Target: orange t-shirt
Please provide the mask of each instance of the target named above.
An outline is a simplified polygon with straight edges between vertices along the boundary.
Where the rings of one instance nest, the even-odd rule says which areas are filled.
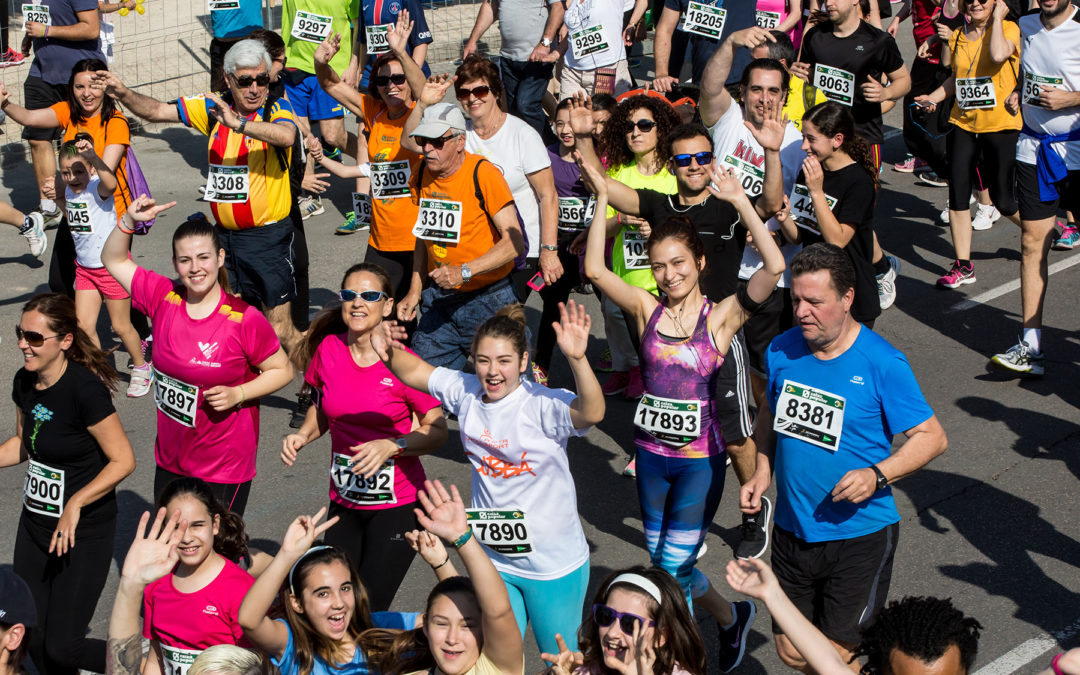
[[[118,109],[107,124],[103,124],[99,114],[76,125],[72,123],[69,104],[65,102],[59,102],[50,107],[64,130],[63,141],[72,140],[79,131],[89,133],[93,139],[96,153],[103,157],[104,148],[109,145],[130,145],[130,132],[128,120]],[[115,196],[115,206],[118,219],[122,218],[132,198],[128,187],[126,169],[126,150],[115,172],[118,184]]]
[[[466,153],[461,167],[450,177],[436,178],[433,173],[425,168],[422,186],[413,192],[418,194],[417,199],[437,199],[461,202],[461,228],[459,242],[446,244],[425,240],[428,271],[432,271],[443,264],[456,265],[472,261],[492,248],[499,236],[492,220],[487,214],[494,215],[513,202],[513,196],[502,174],[496,166],[478,155]],[[514,264],[512,260],[498,268],[472,277],[470,281],[457,289],[464,292],[482,288],[506,277],[512,269]],[[482,162],[477,173],[477,181],[484,198],[487,212],[482,208],[476,196],[473,174],[478,162]]]
[[[400,140],[409,112],[396,119],[389,119],[387,106],[380,100],[368,95],[363,95],[361,107],[365,125],[369,131],[368,145],[368,157],[374,172],[378,170],[377,163],[401,162],[408,161],[409,173],[404,177],[408,185],[412,185],[412,175],[416,174],[422,159],[421,155],[402,149]],[[380,251],[397,252],[414,250],[415,238],[412,233],[412,227],[417,218],[418,207],[412,196],[372,199],[372,222],[370,230],[369,245]],[[373,196],[376,188],[373,175],[372,192]]]

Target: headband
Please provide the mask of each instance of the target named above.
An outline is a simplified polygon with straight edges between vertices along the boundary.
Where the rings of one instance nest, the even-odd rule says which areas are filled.
[[[656,584],[641,575],[632,573],[623,573],[612,580],[605,591],[605,596],[608,594],[613,586],[618,583],[623,583],[637,587],[644,591],[654,599],[658,605],[662,605],[662,597],[660,589]]]
[[[294,595],[297,595],[294,587],[293,578],[294,573],[298,565],[307,557],[312,554],[324,550],[331,549],[334,547],[327,545],[321,545],[310,548],[298,558],[296,562],[292,566],[288,574],[288,584],[290,592]]]

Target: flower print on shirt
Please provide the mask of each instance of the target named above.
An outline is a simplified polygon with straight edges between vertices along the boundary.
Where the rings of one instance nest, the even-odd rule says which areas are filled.
[[[34,419],[34,428],[29,437],[31,445],[31,451],[36,452],[36,437],[43,423],[52,419],[54,415],[53,412],[38,402],[30,412]]]

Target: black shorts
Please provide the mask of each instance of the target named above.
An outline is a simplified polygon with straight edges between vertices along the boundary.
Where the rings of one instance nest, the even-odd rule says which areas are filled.
[[[721,426],[721,433],[725,443],[736,441],[750,437],[753,432],[753,416],[751,412],[752,398],[749,379],[748,357],[745,339],[741,329],[732,339],[730,348],[724,359],[717,376],[716,404],[717,418]]]
[[[293,229],[291,219],[287,218],[259,227],[242,230],[217,229],[226,253],[226,266],[232,291],[254,306],[262,308],[272,308],[290,302],[296,295],[292,253]]]
[[[67,100],[67,86],[49,84],[37,76],[28,76],[24,82],[24,107],[29,110],[34,110],[47,108],[57,103]],[[61,139],[61,128],[43,128],[23,127],[22,138],[26,140],[51,141]]]
[[[1050,202],[1041,201],[1038,184],[1036,165],[1016,161],[1016,192],[1019,205],[1019,213],[1022,220],[1035,221],[1054,217],[1060,208],[1077,213],[1080,208],[1080,169],[1069,171],[1067,177],[1056,184],[1059,198]]]
[[[849,539],[812,543],[805,542],[792,533],[774,524],[771,563],[781,587],[802,614],[834,642],[853,645],[860,641],[862,629],[871,624],[887,599],[900,523],[894,523],[876,532]],[[774,634],[783,634],[774,620],[772,629]]]
[[[390,277],[392,290],[395,302],[402,300],[408,293],[411,283],[414,255],[414,251],[381,251],[368,244],[363,262],[379,265]]]
[[[793,326],[793,311],[789,289],[779,287],[746,322],[742,328],[745,338],[748,354],[749,368],[756,374],[764,376],[764,356],[772,339]],[[740,279],[740,287],[745,287],[747,282]]]

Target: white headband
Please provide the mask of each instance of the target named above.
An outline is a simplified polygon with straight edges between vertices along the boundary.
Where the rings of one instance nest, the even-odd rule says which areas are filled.
[[[625,573],[618,576],[610,583],[605,591],[605,597],[610,591],[611,587],[618,583],[623,583],[638,587],[649,595],[656,601],[658,605],[662,605],[662,596],[659,587],[654,583],[641,575],[632,573]]]

